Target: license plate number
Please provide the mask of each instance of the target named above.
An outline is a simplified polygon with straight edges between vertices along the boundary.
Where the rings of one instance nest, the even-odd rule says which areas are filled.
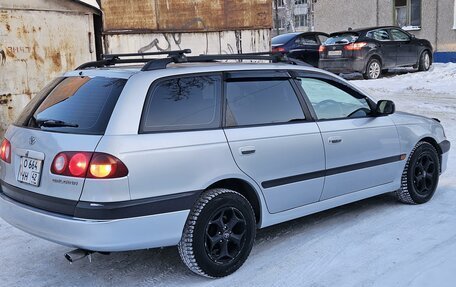
[[[341,50],[337,50],[335,51],[328,51],[328,56],[340,56],[342,55],[342,51]]]
[[[20,182],[28,184],[35,186],[39,186],[41,176],[42,160],[39,160],[26,157],[21,157],[21,164],[19,169],[19,173],[17,179]]]

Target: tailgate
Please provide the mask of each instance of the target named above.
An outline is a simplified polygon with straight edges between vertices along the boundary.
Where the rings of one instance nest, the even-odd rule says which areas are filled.
[[[4,167],[1,178],[6,185],[2,187],[5,193],[14,199],[21,201],[11,190],[4,190],[18,188],[24,191],[31,192],[42,195],[77,201],[79,200],[84,184],[85,178],[80,178],[55,175],[50,172],[52,163],[55,156],[62,151],[84,151],[93,152],[102,136],[98,135],[82,135],[50,132],[12,126],[5,137],[10,141],[12,150],[12,158],[10,164],[1,163]]]

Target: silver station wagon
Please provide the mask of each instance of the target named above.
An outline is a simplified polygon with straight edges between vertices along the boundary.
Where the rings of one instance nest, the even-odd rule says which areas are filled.
[[[95,252],[106,253],[177,245],[182,261],[192,272],[209,277],[221,277],[233,273],[245,262],[252,248],[257,229],[384,193],[395,192],[400,201],[411,204],[426,203],[434,195],[440,175],[446,168],[450,144],[438,119],[397,112],[393,102],[384,100],[375,103],[364,93],[344,80],[332,74],[277,55],[260,54],[187,56],[188,50],[161,53],[105,55],[103,60],[87,63],[53,81],[31,100],[15,123],[8,128],[0,148],[0,216],[10,224],[31,234],[76,249],[64,255],[71,263]]]

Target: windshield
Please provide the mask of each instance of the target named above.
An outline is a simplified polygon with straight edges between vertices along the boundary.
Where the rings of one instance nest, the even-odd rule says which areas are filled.
[[[344,44],[347,44],[355,42],[358,38],[359,37],[357,34],[353,33],[345,33],[341,34],[333,35],[325,41],[324,45]]]
[[[272,39],[272,45],[281,45],[285,44],[295,37],[297,35],[295,34],[284,34],[282,35],[277,36],[273,38]]]
[[[46,130],[82,134],[97,134],[102,135],[105,131],[115,105],[120,94],[127,80],[123,79],[100,77],[69,77],[60,80],[51,90],[41,95],[41,99],[32,102],[34,108],[26,108],[20,118],[28,119],[20,125]]]

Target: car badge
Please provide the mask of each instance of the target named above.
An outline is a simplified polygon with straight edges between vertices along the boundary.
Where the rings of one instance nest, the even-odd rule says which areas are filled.
[[[30,145],[34,145],[36,142],[36,138],[33,136],[32,135],[29,139],[29,143]]]

